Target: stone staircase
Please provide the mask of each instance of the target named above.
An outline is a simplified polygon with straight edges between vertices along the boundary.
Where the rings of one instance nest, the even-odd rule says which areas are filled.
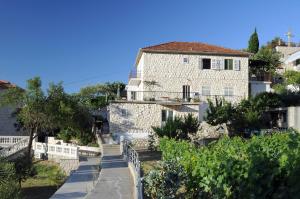
[[[29,139],[29,137],[25,137],[18,142],[9,146],[9,147],[2,148],[0,151],[0,158],[8,159],[14,156],[16,156],[21,153],[25,151],[28,145]]]

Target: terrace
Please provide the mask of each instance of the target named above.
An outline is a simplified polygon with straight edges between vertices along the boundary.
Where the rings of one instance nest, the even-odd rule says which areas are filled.
[[[233,95],[233,92],[230,90],[227,91],[226,91],[225,95],[213,95],[209,94],[205,95],[201,94],[198,92],[181,92],[159,91],[131,91],[127,97],[128,98],[122,98],[122,100],[131,101],[135,101],[153,102],[166,104],[167,103],[176,104],[176,103],[180,104],[185,103],[198,103],[212,99],[212,100],[216,98],[220,99],[224,99],[223,98],[227,101],[233,101],[231,102],[239,101],[245,97],[241,96]]]

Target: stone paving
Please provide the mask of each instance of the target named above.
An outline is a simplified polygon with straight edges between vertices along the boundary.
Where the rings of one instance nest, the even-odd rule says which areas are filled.
[[[86,197],[87,193],[91,191],[96,183],[99,175],[99,170],[100,158],[98,157],[80,157],[80,161],[78,169],[72,173],[66,181],[55,193],[50,199],[82,199]]]
[[[86,199],[133,199],[133,190],[134,186],[133,181],[127,163],[120,154],[120,150],[119,145],[105,144],[103,146],[103,157],[101,161],[101,165],[102,169],[100,173],[99,180],[96,185],[92,192],[87,195]]]

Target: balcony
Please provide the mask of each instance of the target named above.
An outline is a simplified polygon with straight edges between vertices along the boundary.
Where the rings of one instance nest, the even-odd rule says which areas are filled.
[[[137,70],[133,69],[135,70],[131,70],[129,74],[129,78],[128,83],[129,86],[138,86],[141,82],[141,71]]]
[[[259,81],[268,82],[272,82],[272,77],[271,73],[261,73],[257,74],[254,74],[249,77],[249,80],[252,81]]]
[[[168,105],[168,104],[173,105],[187,103],[199,103],[205,101],[207,101],[207,99],[211,99],[214,100],[215,98],[219,98],[219,99],[223,98],[228,101],[233,102],[237,102],[244,98],[243,96],[229,95],[230,96],[218,95],[202,95],[198,92],[190,92],[186,93],[180,92],[156,91],[130,91],[135,93],[133,98],[129,99],[126,100],[128,101],[151,102],[159,104]]]

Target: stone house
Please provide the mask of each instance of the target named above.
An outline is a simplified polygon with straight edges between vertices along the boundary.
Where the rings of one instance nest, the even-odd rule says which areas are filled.
[[[116,135],[122,134],[134,138],[146,136],[152,130],[152,126],[162,126],[168,117],[183,116],[192,113],[201,120],[205,110],[207,99],[222,98],[234,103],[248,97],[249,89],[248,59],[250,55],[249,53],[197,42],[169,42],[140,49],[137,56],[134,70],[130,73],[128,85],[126,86],[127,94],[126,99],[111,102],[109,108],[109,112],[110,132]]]
[[[276,48],[275,48],[277,52],[281,53],[281,57],[280,61],[282,62],[279,72],[281,73],[285,71],[290,70],[300,71],[300,47],[288,46],[276,46]]]

